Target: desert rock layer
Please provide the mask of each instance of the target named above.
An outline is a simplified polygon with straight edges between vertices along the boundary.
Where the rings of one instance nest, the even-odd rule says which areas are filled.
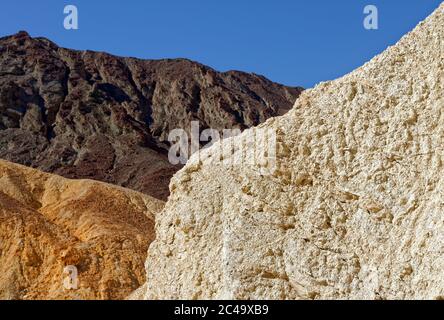
[[[123,299],[145,282],[144,264],[149,243],[154,239],[154,215],[162,209],[163,202],[137,192],[99,182],[84,180],[71,180],[0,160],[0,299]],[[77,269],[77,282],[70,280],[74,275],[72,267]]]
[[[146,265],[147,275],[144,297],[150,299],[441,299],[444,295],[444,45],[444,3],[429,18],[396,44],[360,68],[338,80],[319,84],[315,89],[304,91],[290,112],[283,116],[271,119],[257,128],[247,130],[232,142],[252,137],[260,129],[273,129],[276,133],[276,168],[268,174],[240,160],[251,146],[242,152],[233,152],[227,158],[235,161],[221,162],[219,143],[204,152],[205,157],[198,159],[197,153],[173,178],[171,186],[172,193],[164,210],[156,221],[156,239],[150,247]]]

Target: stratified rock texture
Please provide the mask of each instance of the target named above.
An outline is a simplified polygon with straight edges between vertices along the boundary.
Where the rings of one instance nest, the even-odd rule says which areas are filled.
[[[273,116],[281,115],[290,109],[302,89],[277,85],[261,76],[233,71],[221,73],[200,64],[186,60],[163,60],[155,61],[116,57],[105,53],[63,49],[44,38],[31,38],[25,31],[0,39],[0,158],[71,178],[88,178],[116,184],[149,194],[160,199],[166,199],[169,193],[168,186],[170,178],[180,167],[171,165],[166,156],[169,145],[167,139],[171,129],[180,128],[190,132],[190,121],[199,121],[201,129],[247,128],[258,124]]]
[[[145,282],[144,264],[149,243],[154,240],[154,214],[162,210],[163,202],[137,192],[99,182],[84,180],[71,180],[0,160],[0,299],[123,299]],[[76,266],[78,274],[77,290],[73,290],[75,282],[65,282],[74,273],[69,273],[69,266]]]
[[[442,299],[444,295],[444,49],[444,3],[435,13],[397,44],[352,73],[336,81],[324,83],[303,93],[291,111],[282,117],[272,119],[257,128],[247,130],[233,141],[246,140],[262,129],[275,129],[277,145],[276,169],[270,174],[246,163],[235,165],[221,163],[217,143],[204,153],[205,157],[199,161],[196,154],[185,167],[173,177],[169,201],[156,223],[156,239],[148,249],[146,298],[204,299]],[[236,152],[234,157],[237,161],[242,153]],[[252,151],[248,146],[244,154]]]

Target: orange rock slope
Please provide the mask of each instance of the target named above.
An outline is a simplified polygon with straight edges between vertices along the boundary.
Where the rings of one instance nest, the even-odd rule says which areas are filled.
[[[0,160],[0,299],[123,299],[145,281],[144,265],[148,246],[154,239],[154,214],[162,209],[163,202],[137,192],[99,182],[84,180],[71,180]]]

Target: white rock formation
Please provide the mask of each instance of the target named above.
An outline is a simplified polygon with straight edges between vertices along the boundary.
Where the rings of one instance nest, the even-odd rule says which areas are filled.
[[[237,159],[236,165],[219,162],[218,144],[205,151],[205,159],[199,161],[196,156],[174,177],[170,187],[173,194],[156,223],[157,238],[149,250],[145,299],[367,299],[438,299],[444,297],[444,73],[444,3],[435,13],[398,43],[362,67],[338,80],[321,84],[303,93],[292,110],[285,116],[272,119],[255,129],[248,130],[234,141],[246,140],[262,129],[275,129],[277,138],[276,169],[272,174],[264,173],[255,166],[238,161],[241,153],[237,152],[229,160]],[[249,146],[243,154],[253,151]]]

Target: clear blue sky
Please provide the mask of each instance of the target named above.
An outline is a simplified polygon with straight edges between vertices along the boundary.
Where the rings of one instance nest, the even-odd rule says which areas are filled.
[[[128,0],[124,1],[110,0],[106,1],[100,0],[2,0],[0,6],[0,36],[12,34],[24,29],[34,36],[45,36],[63,47],[106,51],[117,55],[156,59],[183,57],[198,61],[221,71],[235,69],[264,75],[274,81],[289,85],[311,87],[320,81],[333,79],[354,69],[395,42],[404,34],[427,16],[440,4],[441,0],[262,0]],[[68,4],[75,4],[79,10],[79,30],[69,32],[63,28],[63,7]],[[363,8],[370,3],[379,8],[379,31],[368,31],[363,28]]]

